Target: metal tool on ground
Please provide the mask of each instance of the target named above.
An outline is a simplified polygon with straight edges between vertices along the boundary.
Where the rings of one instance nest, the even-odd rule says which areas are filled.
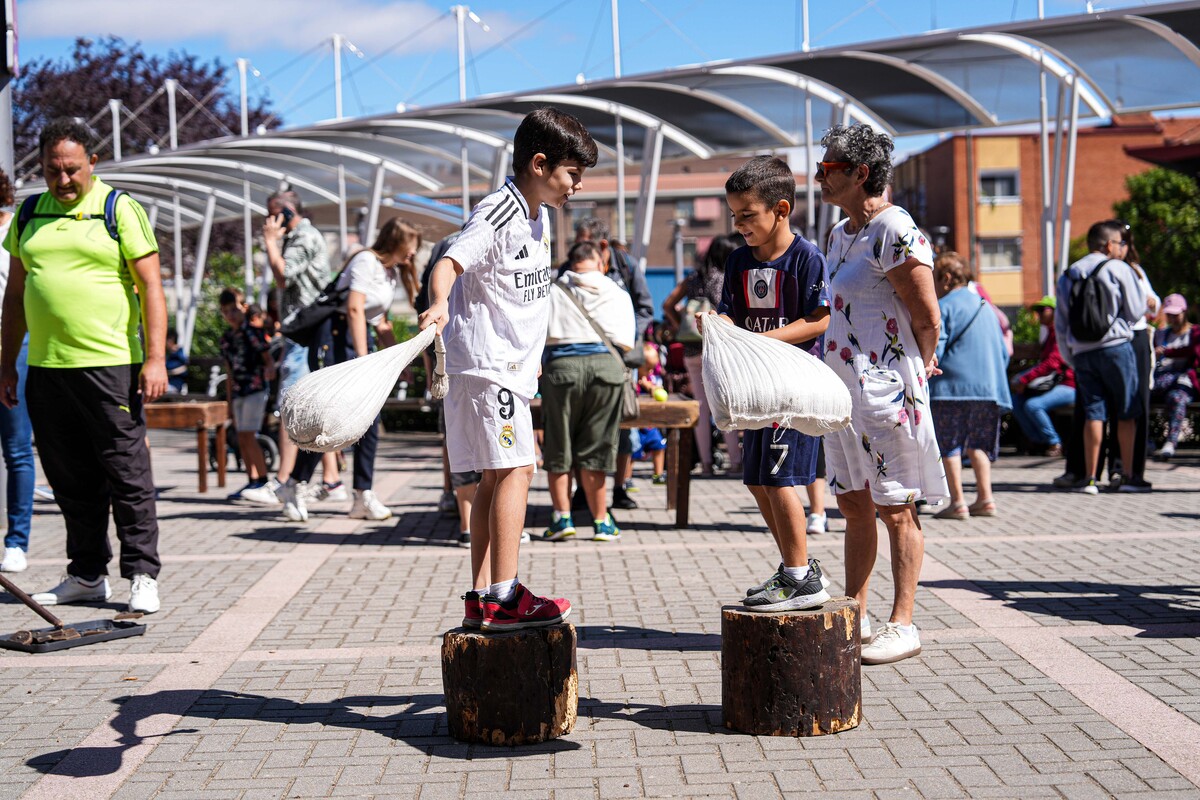
[[[0,586],[15,597],[54,627],[29,630],[20,630],[7,636],[0,636],[0,648],[33,653],[50,652],[105,641],[145,634],[146,626],[130,620],[140,618],[141,614],[119,614],[114,620],[99,620],[84,622],[68,627],[55,615],[17,586],[8,578],[0,573]]]

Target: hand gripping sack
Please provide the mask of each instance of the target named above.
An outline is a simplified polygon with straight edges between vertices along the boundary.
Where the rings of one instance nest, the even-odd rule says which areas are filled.
[[[723,430],[746,430],[766,428],[778,425],[811,435],[824,435],[844,428],[850,423],[851,399],[845,384],[823,362],[793,345],[740,329],[716,314],[703,318],[703,371],[705,391],[717,426]]]
[[[403,370],[425,350],[435,337],[435,326],[431,325],[412,339],[368,355],[314,371],[301,379],[285,393],[280,405],[280,412],[289,436],[301,449],[320,452],[336,452],[358,441],[375,419]]]

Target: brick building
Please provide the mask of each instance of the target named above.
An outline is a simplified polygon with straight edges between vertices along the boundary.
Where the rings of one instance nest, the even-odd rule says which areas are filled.
[[[970,254],[980,279],[998,305],[1013,307],[1033,302],[1044,294],[1041,263],[1042,243],[1042,184],[1038,131],[952,135],[895,167],[894,200],[911,212],[917,221],[934,235],[935,241],[944,235],[947,248]],[[1153,165],[1129,154],[1127,150],[1160,146],[1196,127],[1196,119],[1156,119],[1149,115],[1116,117],[1111,124],[1078,129],[1071,239],[1082,237],[1093,222],[1113,217],[1113,203],[1126,198],[1125,177],[1151,169]],[[975,233],[975,247],[970,242],[972,227]],[[968,160],[968,143],[975,148]],[[975,203],[971,209],[972,182]]]

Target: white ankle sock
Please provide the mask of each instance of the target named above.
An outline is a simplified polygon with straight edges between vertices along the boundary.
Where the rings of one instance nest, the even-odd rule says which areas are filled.
[[[803,581],[808,578],[810,571],[810,567],[806,564],[801,567],[784,567],[782,571],[785,574],[790,578],[797,581]]]
[[[561,512],[555,509],[552,513],[552,522],[556,523],[563,519],[570,521],[572,514],[570,511],[565,512]]]
[[[511,600],[515,594],[515,591],[518,581],[515,577],[513,580],[491,584],[488,590],[488,594],[494,596],[502,602],[507,602]]]

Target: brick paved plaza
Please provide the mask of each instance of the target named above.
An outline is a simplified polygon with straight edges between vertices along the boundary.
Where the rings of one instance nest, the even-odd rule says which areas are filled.
[[[662,493],[639,471],[641,510],[620,515],[624,536],[618,544],[534,542],[522,550],[521,574],[535,590],[572,598],[579,638],[580,716],[573,734],[550,743],[513,750],[461,744],[449,737],[441,696],[440,634],[461,619],[468,552],[456,546],[457,524],[435,512],[441,484],[435,439],[421,434],[385,434],[376,489],[397,514],[393,521],[357,523],[320,504],[305,527],[287,523],[270,510],[229,505],[220,489],[197,495],[192,434],[154,431],[154,462],[160,488],[163,611],[150,617],[147,635],[39,656],[0,651],[0,798],[307,798],[314,797],[461,798],[504,793],[529,798],[708,797],[996,797],[1001,798],[1200,797],[1200,456],[1191,450],[1175,463],[1149,467],[1154,494],[1082,496],[1047,489],[1060,463],[1021,456],[1002,459],[994,473],[1000,516],[963,522],[924,520],[927,550],[916,612],[925,652],[907,662],[863,669],[863,723],[853,731],[811,740],[729,734],[720,723],[720,607],[772,571],[778,556],[747,492],[737,480],[695,480],[690,530],[675,530]],[[36,504],[29,571],[13,577],[29,591],[49,588],[65,566],[63,521],[52,504]],[[810,549],[841,591],[841,520],[828,535],[810,538]],[[60,609],[68,623],[110,616],[125,607],[129,582],[117,579],[112,603]],[[41,625],[24,607],[4,595],[0,634]],[[883,535],[872,616],[885,616],[890,577]],[[530,528],[539,531],[550,515],[543,474],[531,495]]]

